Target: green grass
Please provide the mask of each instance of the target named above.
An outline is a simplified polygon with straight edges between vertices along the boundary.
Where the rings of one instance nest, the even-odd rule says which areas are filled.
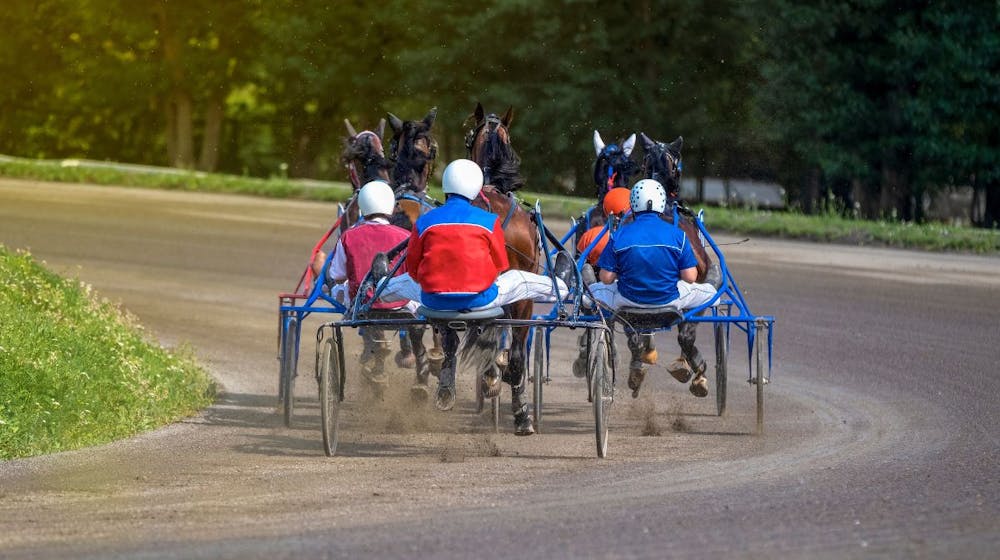
[[[740,210],[728,208],[710,208],[705,210],[705,222],[709,231],[720,230],[739,233],[865,246],[881,246],[941,251],[984,253],[995,253],[1000,251],[1000,231],[966,227],[957,227],[934,223],[920,224],[849,219],[834,215],[810,216],[792,212],[778,212],[758,210]]]
[[[213,401],[215,387],[206,374],[196,365],[187,349],[173,354],[149,341],[135,319],[110,302],[97,298],[88,285],[61,278],[43,268],[26,252],[12,253],[0,244],[0,460],[73,449],[123,438],[190,416]]]
[[[916,224],[885,221],[868,221],[847,219],[833,213],[822,215],[804,215],[800,213],[711,207],[706,209],[706,223],[710,231],[722,231],[743,235],[755,235],[856,245],[872,245],[940,251],[987,253],[1000,253],[1000,231],[935,224]],[[317,181],[307,183],[280,178],[263,179],[226,175],[189,172],[173,173],[130,171],[62,165],[58,162],[6,158],[0,161],[0,176],[49,181],[72,182],[192,191],[241,194],[277,198],[293,198],[322,201],[345,201],[351,191],[349,184]],[[545,216],[565,218],[578,215],[591,204],[590,199],[522,191],[519,197],[531,204],[540,199]],[[431,186],[430,195],[443,200],[440,189]]]

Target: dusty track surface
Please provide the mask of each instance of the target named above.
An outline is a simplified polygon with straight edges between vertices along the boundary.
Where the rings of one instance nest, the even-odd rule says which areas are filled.
[[[339,457],[326,458],[321,450],[311,338],[320,317],[306,324],[297,390],[300,405],[294,428],[284,428],[276,412],[276,293],[293,287],[312,245],[332,219],[330,205],[0,180],[0,243],[26,249],[61,273],[78,276],[134,313],[167,346],[188,341],[224,389],[218,402],[202,415],[128,441],[62,454],[0,463],[0,557],[285,558],[336,557],[720,557],[988,557],[1000,547],[1000,383],[995,369],[1000,353],[1000,259],[759,240],[726,247],[727,259],[755,311],[777,316],[775,370],[767,392],[766,435],[754,436],[753,390],[746,383],[745,340],[733,338],[727,415],[717,418],[713,398],[695,399],[661,368],[652,371],[641,398],[633,402],[621,378],[613,414],[609,458],[595,459],[592,419],[583,383],[569,373],[576,333],[556,333],[553,381],[546,389],[544,434],[515,439],[507,413],[500,435],[472,411],[471,380],[460,378],[460,404],[447,415],[408,403],[409,372],[394,372],[393,389],[384,402],[367,402],[357,375],[351,377]],[[669,334],[657,339],[663,364],[678,348]],[[702,326],[700,347],[710,354],[711,334]],[[359,350],[351,336],[350,358]]]

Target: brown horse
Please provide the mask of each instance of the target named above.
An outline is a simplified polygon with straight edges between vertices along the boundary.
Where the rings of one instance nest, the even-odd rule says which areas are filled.
[[[705,249],[697,226],[694,222],[694,213],[686,207],[680,197],[681,177],[681,150],[683,146],[683,138],[679,137],[669,144],[655,141],[643,133],[639,133],[645,152],[642,166],[644,177],[656,180],[662,184],[667,192],[668,204],[663,218],[672,224],[674,214],[673,209],[676,205],[678,220],[677,226],[686,234],[697,260],[697,282],[707,282],[718,288],[721,282],[721,273],[718,263],[713,263]],[[705,371],[705,363],[695,345],[697,323],[680,323],[678,327],[678,341],[684,357],[696,373]]]
[[[474,114],[475,126],[468,134],[466,144],[469,158],[477,163],[483,169],[486,183],[481,196],[472,203],[499,216],[502,221],[509,262],[513,269],[537,273],[539,266],[539,234],[534,220],[521,206],[511,193],[525,184],[519,173],[520,160],[511,146],[509,127],[513,117],[513,111],[510,107],[502,117],[485,113],[481,104],[477,104]],[[527,407],[522,398],[525,387],[527,328],[513,328],[508,363],[503,373],[503,379],[511,386],[512,398],[512,412],[525,418]],[[531,319],[534,304],[529,299],[509,305],[508,312],[511,317],[517,319]],[[490,364],[480,362],[480,367],[489,367]],[[519,427],[518,433],[524,433]]]

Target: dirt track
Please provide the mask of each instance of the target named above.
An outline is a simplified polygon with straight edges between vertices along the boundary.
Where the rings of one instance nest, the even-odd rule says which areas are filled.
[[[556,334],[553,381],[546,389],[544,434],[515,439],[506,413],[504,433],[493,435],[485,419],[472,415],[471,382],[460,378],[460,405],[448,415],[411,407],[405,397],[409,372],[399,372],[387,401],[366,404],[354,377],[339,457],[324,458],[320,446],[310,336],[320,319],[306,325],[298,393],[301,406],[295,427],[286,430],[274,412],[276,388],[276,293],[291,288],[313,243],[331,221],[330,206],[234,197],[0,181],[0,243],[27,248],[59,272],[78,276],[130,309],[166,345],[188,341],[225,389],[220,401],[201,416],[134,439],[97,448],[0,464],[0,557],[147,557],[188,558],[412,556],[465,557],[608,557],[801,556],[988,557],[1000,546],[1000,448],[997,314],[1000,310],[1000,259],[761,240],[725,248],[729,264],[755,311],[777,316],[774,378],[767,390],[767,435],[753,437],[753,392],[745,382],[745,343],[735,339],[731,353],[728,414],[716,418],[713,399],[695,399],[661,369],[654,371],[642,398],[632,402],[621,380],[612,422],[609,459],[594,458],[593,426],[583,384],[568,372],[576,333]],[[658,339],[663,364],[677,348],[670,336]],[[662,432],[657,438],[640,435],[651,423]],[[701,348],[707,353],[712,339],[703,327]]]

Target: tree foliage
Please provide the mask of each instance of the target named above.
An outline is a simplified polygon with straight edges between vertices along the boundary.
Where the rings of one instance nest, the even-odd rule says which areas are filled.
[[[1000,38],[996,1],[949,2],[878,0],[795,2],[788,0],[638,0],[631,2],[497,0],[480,3],[391,0],[385,3],[234,0],[212,3],[178,0],[122,3],[111,0],[36,0],[15,2],[0,13],[0,72],[8,86],[0,91],[0,152],[35,157],[89,157],[251,174],[343,178],[337,159],[347,117],[358,127],[373,127],[388,110],[406,119],[421,117],[432,105],[439,108],[436,130],[443,158],[463,157],[467,119],[478,101],[498,114],[514,106],[513,136],[531,190],[589,193],[593,129],[612,141],[638,130],[662,141],[684,135],[687,175],[780,179],[808,212],[829,192],[862,214],[921,220],[924,196],[948,185],[971,185],[984,195],[983,223],[1000,221],[998,115]]]

